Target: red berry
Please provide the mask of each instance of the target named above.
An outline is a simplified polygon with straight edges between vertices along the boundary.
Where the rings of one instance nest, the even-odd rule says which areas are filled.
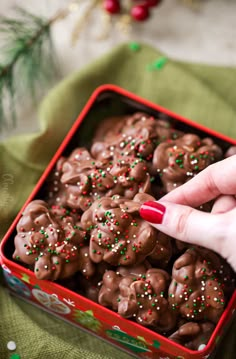
[[[103,6],[106,11],[112,14],[115,14],[120,12],[120,4],[118,0],[104,0]]]
[[[152,7],[157,6],[160,2],[160,0],[144,0],[146,1],[142,4],[147,7]]]
[[[149,12],[148,8],[142,5],[135,5],[137,6],[133,6],[131,10],[131,16],[137,21],[145,21],[149,16]]]

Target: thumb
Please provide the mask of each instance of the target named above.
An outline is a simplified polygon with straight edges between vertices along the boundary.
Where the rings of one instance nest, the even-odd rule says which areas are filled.
[[[225,213],[215,214],[203,212],[190,207],[169,202],[162,202],[148,201],[141,206],[140,213],[141,217],[151,223],[157,229],[174,238],[190,243],[199,245],[213,250],[216,252],[221,253],[222,247],[225,243],[225,238],[227,234],[227,222],[225,219]]]

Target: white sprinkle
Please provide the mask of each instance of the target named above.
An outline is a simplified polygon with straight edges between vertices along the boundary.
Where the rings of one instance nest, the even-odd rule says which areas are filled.
[[[206,346],[206,344],[200,344],[198,348],[198,352],[199,351],[203,350]]]
[[[16,343],[13,341],[9,341],[7,344],[7,346],[8,350],[13,351],[16,349]]]

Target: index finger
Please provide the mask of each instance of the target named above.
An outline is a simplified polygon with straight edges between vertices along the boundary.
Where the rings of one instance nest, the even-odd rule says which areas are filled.
[[[166,195],[162,197],[159,201],[163,200],[172,202],[193,207],[197,207],[217,197],[222,194],[227,195],[236,195],[236,154],[230,157],[221,161],[215,163],[211,165],[202,171],[193,178],[181,186],[175,189]]]

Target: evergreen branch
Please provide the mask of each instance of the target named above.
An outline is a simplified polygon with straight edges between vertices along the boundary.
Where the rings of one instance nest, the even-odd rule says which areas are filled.
[[[6,107],[12,108],[11,119],[12,125],[16,124],[15,117],[14,104],[16,88],[17,77],[21,76],[21,85],[24,84],[24,90],[29,90],[34,97],[40,81],[44,79],[49,80],[55,72],[55,65],[52,54],[52,46],[50,30],[53,23],[58,20],[68,15],[69,11],[67,9],[59,11],[56,15],[49,19],[46,19],[35,15],[21,8],[16,8],[16,12],[17,18],[13,18],[0,16],[0,34],[2,34],[5,40],[1,50],[4,55],[4,57],[0,63],[0,130],[7,126],[7,114]]]

